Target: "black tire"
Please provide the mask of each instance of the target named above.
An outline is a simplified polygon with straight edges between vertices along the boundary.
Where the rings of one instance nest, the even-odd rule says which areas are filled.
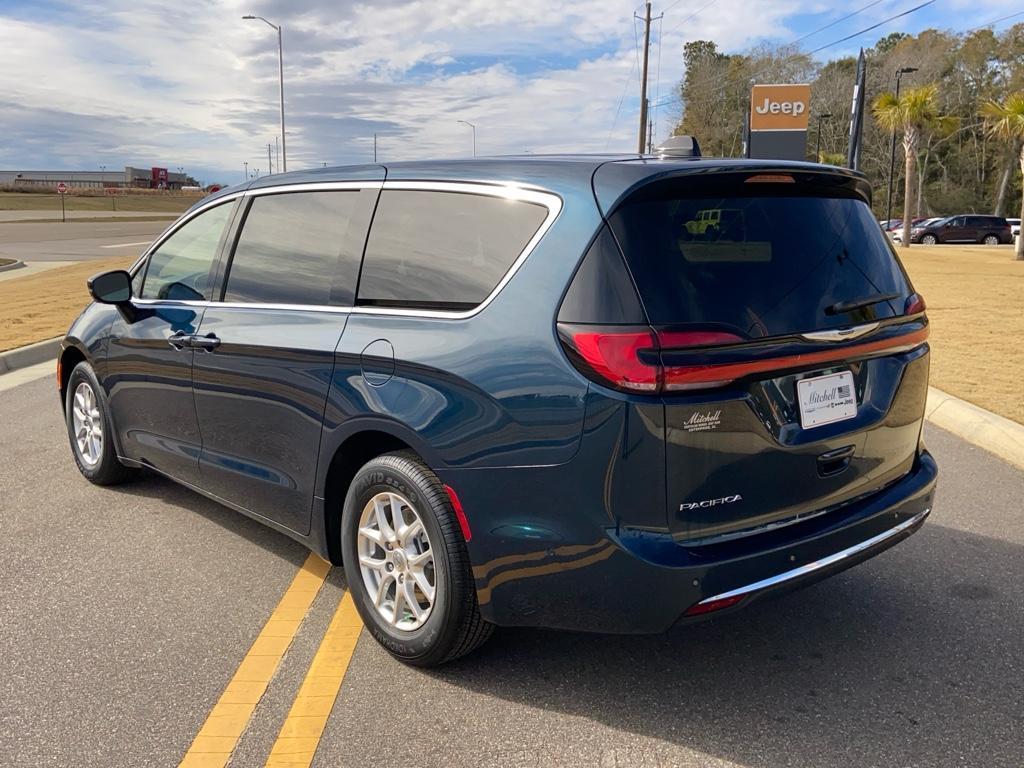
[[[480,616],[470,561],[459,523],[443,485],[433,472],[413,452],[404,451],[378,456],[362,467],[354,478],[347,492],[341,519],[341,543],[347,583],[358,611],[371,634],[396,659],[413,666],[428,667],[441,665],[473,651],[490,637],[494,627]],[[422,520],[434,557],[435,597],[429,613],[419,628],[405,630],[391,626],[376,608],[363,577],[357,552],[358,529],[363,510],[376,495],[384,492],[397,493],[406,499]]]
[[[934,245],[939,242],[937,236],[931,234],[927,234],[922,236],[920,240],[921,243],[927,245]]]
[[[989,246],[998,245],[1000,244],[1000,240],[998,236],[993,234],[989,234],[982,238],[982,244]]]
[[[76,365],[69,378],[65,398],[65,414],[67,431],[72,452],[76,465],[83,476],[91,482],[98,485],[113,485],[125,482],[135,475],[136,471],[125,466],[118,460],[113,440],[114,430],[104,393],[91,366],[84,361]],[[95,409],[99,415],[102,438],[97,460],[93,464],[85,459],[76,439],[73,414],[76,393],[82,385],[90,387],[94,397]]]

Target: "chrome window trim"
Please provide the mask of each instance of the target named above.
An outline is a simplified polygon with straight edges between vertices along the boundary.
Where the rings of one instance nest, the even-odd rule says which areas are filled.
[[[447,192],[499,197],[542,205],[548,210],[544,220],[491,292],[474,309],[461,311],[426,310],[385,307],[311,305],[207,301],[179,301],[133,298],[133,303],[145,306],[217,307],[268,310],[325,312],[329,313],[465,320],[484,310],[510,281],[550,228],[562,210],[563,200],[555,193],[539,188],[496,182],[414,181],[345,181],[341,182],[317,182],[282,185],[243,190],[220,197],[195,209],[176,221],[162,233],[129,270],[133,277],[141,264],[165,241],[192,218],[213,207],[240,198],[288,192],[323,191],[350,189],[382,189]]]
[[[900,534],[922,522],[930,512],[932,508],[926,508],[909,519],[874,536],[824,558],[744,586],[703,599],[695,605],[702,605],[725,599],[751,594],[807,575],[840,562]]]
[[[251,197],[282,192],[321,191],[359,189],[380,189],[383,182],[375,180],[366,181],[316,182],[278,185],[262,188],[241,190],[220,196],[184,214],[169,225],[150,245],[128,271],[134,277],[136,271],[143,261],[147,258],[178,230],[196,216],[218,205],[244,197]]]

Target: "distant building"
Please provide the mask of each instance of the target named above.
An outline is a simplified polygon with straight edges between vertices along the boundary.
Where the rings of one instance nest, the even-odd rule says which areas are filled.
[[[137,168],[128,166],[122,171],[66,171],[0,170],[0,187],[51,187],[62,181],[72,188],[84,189],[95,188],[125,188],[180,189],[186,186],[197,186],[197,181],[187,174],[170,172],[165,167]]]

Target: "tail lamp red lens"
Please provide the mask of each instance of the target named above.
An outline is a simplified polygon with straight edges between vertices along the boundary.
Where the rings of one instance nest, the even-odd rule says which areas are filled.
[[[662,361],[661,351],[717,347],[745,342],[743,338],[727,332],[707,331],[664,332],[647,327],[600,327],[559,324],[558,330],[563,342],[575,353],[580,369],[600,382],[622,390],[640,393],[673,392],[722,386],[747,376],[797,367],[833,363],[862,355],[884,353],[893,354],[914,348],[928,339],[928,328],[916,326],[904,334],[853,344],[841,344],[829,349],[731,362],[666,366]]]
[[[648,393],[679,388],[674,376],[680,369],[664,367],[660,361],[660,350],[669,348],[676,349],[724,345],[744,341],[741,337],[730,333],[711,331],[655,331],[649,327],[631,328],[597,329],[593,327],[559,325],[559,331],[566,344],[576,352],[586,365],[606,383],[623,390]]]
[[[924,312],[926,309],[926,304],[923,296],[917,293],[912,293],[906,300],[904,308],[904,315],[910,316]]]

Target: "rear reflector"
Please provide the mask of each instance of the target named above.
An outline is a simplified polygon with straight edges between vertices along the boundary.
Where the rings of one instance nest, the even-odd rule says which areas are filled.
[[[904,334],[862,343],[837,345],[833,348],[799,354],[754,358],[746,361],[672,366],[663,364],[660,353],[664,350],[683,350],[732,345],[746,341],[732,333],[713,331],[657,331],[647,326],[601,327],[558,323],[559,334],[566,347],[576,355],[569,355],[581,371],[604,384],[623,390],[641,393],[667,392],[709,388],[726,385],[743,377],[790,368],[834,363],[869,354],[903,352],[918,346],[928,338],[928,326]]]
[[[700,602],[693,605],[685,611],[684,615],[689,617],[701,615],[717,611],[736,605],[744,599],[747,595],[734,595],[736,596],[727,597],[706,602]]]
[[[447,485],[443,486],[448,495],[460,526],[461,531],[466,542],[472,541],[472,535],[468,520],[461,503],[454,489]]]
[[[57,357],[56,381],[58,390],[62,390],[62,384],[63,380],[62,375],[62,357]]]

